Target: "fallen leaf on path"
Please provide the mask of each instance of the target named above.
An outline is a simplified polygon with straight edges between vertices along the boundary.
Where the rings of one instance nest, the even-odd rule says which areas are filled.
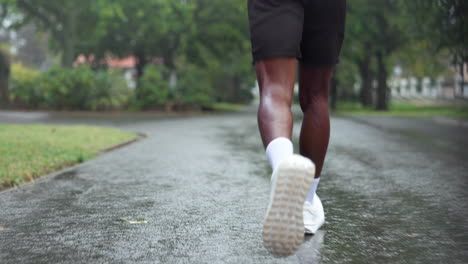
[[[122,220],[128,223],[133,224],[145,224],[149,221],[144,220],[142,221],[136,221],[130,220],[123,218],[119,218]]]
[[[0,226],[0,231],[1,231],[8,229],[3,226]]]

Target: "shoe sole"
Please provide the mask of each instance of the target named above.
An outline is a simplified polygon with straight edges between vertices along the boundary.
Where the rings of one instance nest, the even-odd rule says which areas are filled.
[[[272,199],[264,220],[263,233],[263,237],[264,247],[273,255],[277,257],[285,257],[294,254],[299,248],[303,241],[304,237],[303,204],[314,177],[315,172],[315,168],[312,162],[304,157],[298,157],[289,159],[279,165],[275,183],[272,192]]]

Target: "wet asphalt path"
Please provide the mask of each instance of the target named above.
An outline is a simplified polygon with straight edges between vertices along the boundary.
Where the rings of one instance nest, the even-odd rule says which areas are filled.
[[[262,246],[261,235],[262,219],[267,205],[269,190],[269,167],[265,160],[257,129],[254,111],[250,109],[240,113],[166,118],[155,118],[151,115],[74,115],[0,112],[0,122],[17,123],[91,124],[109,126],[149,134],[146,139],[106,154],[60,174],[51,175],[19,189],[0,193],[0,263],[468,263],[468,128],[431,119],[379,118],[333,118],[331,143],[318,193],[322,199],[326,213],[326,223],[319,233],[306,239],[299,253],[286,259],[276,259],[270,256]],[[140,224],[130,224],[119,218],[148,221]],[[296,140],[299,125],[295,125]]]

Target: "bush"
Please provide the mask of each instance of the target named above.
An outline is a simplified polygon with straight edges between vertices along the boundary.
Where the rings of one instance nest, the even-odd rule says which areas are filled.
[[[202,107],[210,107],[214,102],[214,94],[212,86],[208,75],[206,71],[202,70],[196,66],[190,64],[186,64],[181,67],[178,73],[178,78],[176,88],[174,95],[176,102],[180,104],[191,105],[196,105]]]
[[[41,101],[43,101],[43,97],[35,84],[35,82],[40,73],[39,71],[31,69],[26,67],[21,64],[16,63],[12,65],[11,69],[10,88],[10,99],[13,104],[17,106],[31,108],[37,107],[37,104]]]
[[[13,67],[11,96],[14,103],[18,106],[26,108],[38,108],[62,110],[106,110],[120,108],[127,105],[132,92],[127,86],[125,80],[120,71],[106,72],[102,71],[98,72],[94,72],[89,66],[82,66],[70,69],[58,68],[54,68],[42,74],[19,65]]]
[[[164,79],[164,75],[167,75],[167,69],[162,66],[148,66],[145,68],[144,75],[139,79],[137,87],[135,91],[135,99],[134,104],[137,108],[142,109],[149,109],[157,107],[168,103],[170,88],[168,82]]]
[[[37,84],[39,90],[44,96],[45,102],[44,107],[61,110],[65,109],[72,110],[86,110],[91,99],[92,90],[96,87],[96,74],[89,67],[83,66],[69,69],[58,68],[54,68],[45,73],[38,79]]]
[[[108,72],[100,72],[96,73],[96,80],[95,87],[90,92],[90,101],[86,104],[86,108],[90,110],[104,110],[117,109],[122,108],[127,106],[132,95],[133,91],[129,89],[121,71],[112,71]]]

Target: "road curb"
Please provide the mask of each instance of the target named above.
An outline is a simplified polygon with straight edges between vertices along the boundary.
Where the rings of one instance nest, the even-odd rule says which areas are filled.
[[[125,146],[143,139],[149,136],[145,133],[141,132],[134,132],[137,136],[127,141],[120,143],[117,144],[103,149],[98,152],[99,155],[102,154],[106,153],[111,151]]]

